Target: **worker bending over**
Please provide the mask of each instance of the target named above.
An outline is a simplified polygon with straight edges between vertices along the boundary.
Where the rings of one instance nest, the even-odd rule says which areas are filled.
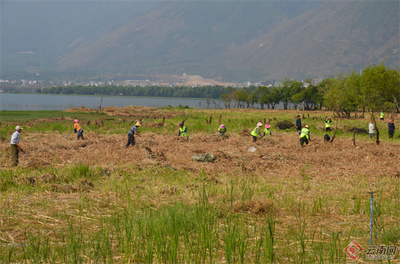
[[[78,141],[81,136],[82,140],[84,140],[83,133],[84,131],[80,125],[78,119],[75,119],[74,122],[74,132],[77,133],[78,133],[77,140],[78,138]]]
[[[263,136],[271,136],[272,135],[271,132],[271,125],[267,124],[266,123]]]
[[[226,133],[227,130],[225,125],[223,124],[221,124],[218,130],[219,134],[218,138],[221,137],[226,137],[225,133]]]
[[[257,142],[256,141],[258,138],[259,137],[261,136],[260,127],[261,127],[264,125],[260,122],[258,122],[256,126],[252,131],[251,134],[253,138],[253,142]]]
[[[310,138],[310,133],[309,126],[307,125],[303,128],[302,128],[300,136],[300,144],[303,148],[303,146],[305,142],[307,146],[308,145]]]
[[[180,136],[184,137],[187,142],[189,138],[189,135],[187,131],[187,126],[185,126],[183,122],[179,124],[179,129],[178,136]]]
[[[130,147],[128,146],[130,145],[135,146],[135,135],[140,136],[137,132],[137,128],[141,126],[141,124],[142,123],[138,122],[137,121],[135,125],[131,127],[130,131],[128,133],[128,141],[126,145],[126,148]]]

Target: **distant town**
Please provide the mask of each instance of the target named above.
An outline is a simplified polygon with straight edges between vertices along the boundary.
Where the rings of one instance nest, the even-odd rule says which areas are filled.
[[[106,86],[110,85],[117,86],[139,86],[143,87],[152,86],[174,87],[179,86],[191,87],[212,86],[218,86],[238,88],[255,86],[256,87],[262,86],[273,87],[273,86],[277,87],[281,86],[281,81],[276,81],[272,83],[260,82],[247,82],[239,83],[218,81],[211,79],[205,79],[198,75],[190,75],[184,74],[180,76],[174,75],[165,75],[164,78],[152,79],[124,80],[110,80],[102,81],[96,80],[80,81],[60,80],[56,81],[52,80],[44,80],[36,79],[38,80],[20,79],[16,80],[6,79],[0,79],[0,92],[35,92],[39,89],[50,88],[50,87],[75,86],[79,85],[84,86]],[[310,84],[317,85],[322,82],[322,78],[320,79],[316,79],[308,80],[309,82],[302,81],[304,86],[306,87]]]

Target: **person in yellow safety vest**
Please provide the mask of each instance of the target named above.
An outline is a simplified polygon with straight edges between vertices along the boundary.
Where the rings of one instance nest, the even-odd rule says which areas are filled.
[[[380,116],[380,120],[384,121],[384,113],[385,112],[381,111]]]
[[[253,142],[257,142],[256,141],[259,136],[261,136],[260,127],[261,127],[264,125],[260,122],[258,122],[256,126],[252,131],[251,134],[253,138]]]
[[[307,125],[303,128],[302,128],[300,136],[300,144],[303,148],[303,146],[305,142],[307,146],[310,139],[310,133],[309,126]]]
[[[218,138],[221,137],[227,137],[225,134],[227,130],[225,125],[223,124],[221,124],[218,130],[220,134],[218,137]]]
[[[266,123],[264,132],[263,136],[271,136],[272,135],[271,132],[271,125],[267,124]]]
[[[189,135],[187,131],[187,127],[183,124],[185,123],[180,123],[179,126],[179,131],[178,136],[186,137],[185,138],[185,140],[188,140],[189,139]]]
[[[326,132],[330,131],[331,123],[332,121],[330,117],[326,117],[325,120],[325,126]]]

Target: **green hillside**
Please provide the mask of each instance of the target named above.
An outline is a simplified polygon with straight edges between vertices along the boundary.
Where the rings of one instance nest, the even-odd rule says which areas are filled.
[[[399,6],[397,1],[335,1],[331,2],[313,1],[174,1],[152,2],[147,5],[140,1],[108,1],[98,5],[88,2],[76,4],[81,10],[62,1],[65,12],[55,11],[58,2],[52,3],[52,10],[45,1],[41,6],[35,3],[29,3],[33,12],[23,11],[24,20],[45,12],[43,16],[27,26],[18,26],[19,15],[12,18],[10,14],[1,20],[15,22],[15,26],[2,26],[2,64],[2,71],[53,71],[73,73],[103,72],[122,73],[126,75],[188,74],[229,81],[262,81],[295,78],[330,77],[340,72],[363,68],[370,63],[377,63],[386,57],[386,66],[399,67]],[[14,12],[26,3],[12,4]],[[21,54],[20,51],[34,51],[34,54]],[[17,38],[11,29],[21,34]]]
[[[324,77],[335,75],[340,72],[363,68],[368,64],[377,63],[386,58],[386,64],[395,67],[399,67],[399,10],[398,3],[392,2],[360,2],[352,1],[342,2],[337,1],[321,5],[316,8],[280,25],[272,33],[261,35],[255,40],[227,53],[225,58],[230,71],[237,72],[242,76],[248,76],[253,74],[255,78],[273,79],[278,77],[287,76],[295,78]]]

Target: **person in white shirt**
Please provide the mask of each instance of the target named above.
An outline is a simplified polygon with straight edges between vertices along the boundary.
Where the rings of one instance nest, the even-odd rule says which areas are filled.
[[[375,137],[375,133],[374,122],[372,119],[371,122],[369,124],[369,134],[370,138],[374,138]]]
[[[19,126],[16,126],[15,128],[16,132],[14,132],[11,138],[11,144],[10,142],[11,147],[12,161],[12,166],[16,166],[18,165],[19,157],[19,151],[23,152],[23,150],[20,146],[20,134],[22,130],[23,129]]]

